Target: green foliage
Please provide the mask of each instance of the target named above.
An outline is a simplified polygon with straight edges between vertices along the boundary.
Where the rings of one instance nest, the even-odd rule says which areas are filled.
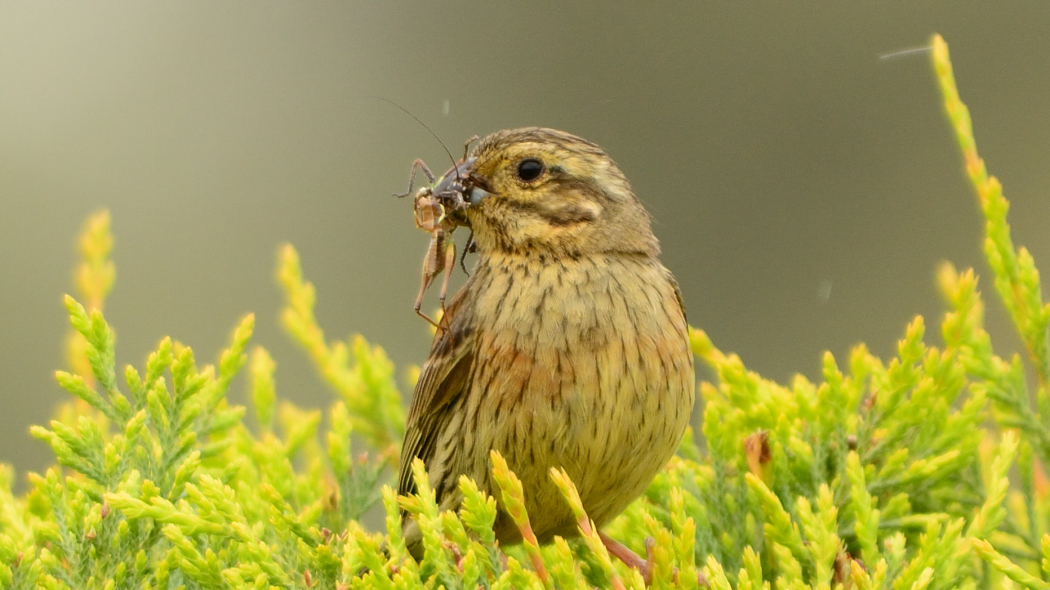
[[[702,383],[704,450],[689,436],[645,494],[602,532],[649,559],[649,579],[612,556],[564,471],[550,473],[579,522],[580,537],[540,546],[531,528],[521,483],[498,454],[492,454],[494,497],[465,477],[458,482],[464,501],[458,513],[440,512],[420,461],[412,465],[419,493],[401,499],[387,484],[404,430],[404,411],[392,364],[381,349],[356,336],[345,342],[328,342],[314,317],[315,293],[290,245],[280,252],[278,278],[287,298],[281,321],[336,395],[328,413],[299,408],[277,396],[274,359],[263,348],[248,349],[254,318],[242,318],[216,364],[199,367],[191,349],[165,337],[140,369],[117,370],[114,333],[101,312],[114,278],[108,214],[89,218],[81,237],[76,298],[65,299],[73,334],[67,342],[70,370],[56,373],[58,384],[74,396],[49,425],[31,430],[54,451],[57,466],[29,477],[29,490],[19,497],[12,493],[14,470],[0,464],[0,588],[594,588],[829,588],[1050,588],[1050,505],[1045,471],[1050,461],[1050,359],[1047,342],[1050,314],[1031,255],[1011,242],[1003,192],[977,155],[968,113],[957,94],[944,41],[934,38],[934,60],[947,107],[986,221],[985,249],[997,291],[1020,334],[1036,381],[1032,392],[1021,357],[997,357],[983,325],[983,304],[974,272],[944,265],[937,276],[949,309],[939,325],[943,346],[928,344],[926,322],[919,316],[908,325],[892,359],[878,359],[861,344],[844,360],[825,354],[820,384],[799,376],[786,386],[752,373],[736,355],[722,353],[699,329],[691,332],[693,350],[716,371],[717,383]],[[493,531],[499,505],[523,533],[524,544],[499,548]],[[409,555],[401,535],[401,510],[419,522],[425,553],[419,562]],[[230,405],[226,393],[244,368],[249,408]],[[378,503],[386,530],[370,531],[358,519]]]

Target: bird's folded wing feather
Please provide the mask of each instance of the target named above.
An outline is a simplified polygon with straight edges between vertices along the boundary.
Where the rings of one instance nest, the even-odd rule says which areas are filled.
[[[447,414],[454,409],[455,403],[468,388],[475,358],[473,333],[461,328],[455,317],[450,330],[440,332],[435,339],[431,354],[423,367],[415,389],[412,403],[408,415],[406,433],[401,455],[398,484],[398,494],[408,495],[416,492],[416,486],[411,471],[411,463],[416,457],[421,458],[428,467],[435,454],[437,442],[449,420]],[[449,306],[448,313],[454,315],[456,302]]]

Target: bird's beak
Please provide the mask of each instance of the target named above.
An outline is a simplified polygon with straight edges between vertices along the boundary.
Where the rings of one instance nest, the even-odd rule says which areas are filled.
[[[493,194],[478,187],[472,187],[467,196],[466,200],[473,205],[477,205],[485,198]]]
[[[476,185],[471,176],[476,162],[476,157],[470,157],[461,161],[447,171],[433,189],[433,193],[439,195],[457,191],[464,199],[472,205],[476,205],[492,194]]]

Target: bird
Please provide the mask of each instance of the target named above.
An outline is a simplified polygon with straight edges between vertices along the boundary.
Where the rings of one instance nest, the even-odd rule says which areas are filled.
[[[521,481],[533,530],[540,544],[580,535],[576,519],[549,476],[552,468],[564,469],[576,486],[587,514],[599,528],[620,513],[642,492],[676,451],[690,421],[696,386],[682,293],[673,275],[659,260],[660,249],[649,215],[620,169],[600,146],[559,129],[529,127],[495,132],[478,140],[473,149],[439,181],[439,185],[460,187],[463,207],[448,210],[456,224],[469,227],[477,258],[472,273],[449,303],[415,387],[400,458],[399,495],[416,493],[410,464],[422,458],[440,509],[456,511],[462,500],[457,484],[461,474],[472,478],[482,490],[500,497],[491,472],[490,451],[498,450]],[[500,505],[493,531],[501,546],[521,542],[520,531]],[[420,559],[423,551],[419,524],[403,513],[401,531],[410,554]],[[628,561],[630,550],[602,532],[602,540],[617,557],[641,568],[645,563]]]

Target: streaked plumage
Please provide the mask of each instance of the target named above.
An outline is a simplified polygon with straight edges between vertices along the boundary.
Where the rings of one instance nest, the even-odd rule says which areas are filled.
[[[423,458],[442,509],[458,508],[457,478],[465,473],[498,498],[490,473],[489,450],[498,449],[522,481],[532,525],[540,541],[577,534],[575,520],[548,476],[550,467],[564,467],[577,486],[589,515],[599,526],[621,512],[642,491],[675,450],[688,423],[694,400],[694,372],[681,296],[673,276],[658,260],[659,247],[647,214],[618,168],[598,146],[564,132],[536,127],[497,132],[482,139],[472,152],[471,182],[485,191],[484,199],[454,214],[473,231],[479,259],[470,278],[447,307],[450,329],[438,331],[414,393],[401,460],[399,492],[407,495],[416,489],[408,466],[415,457]],[[515,525],[502,513],[496,523],[496,536],[503,545],[521,540]],[[520,179],[519,167],[527,160],[540,160],[543,173],[530,182]],[[418,526],[405,519],[405,539],[413,553],[420,553]]]

